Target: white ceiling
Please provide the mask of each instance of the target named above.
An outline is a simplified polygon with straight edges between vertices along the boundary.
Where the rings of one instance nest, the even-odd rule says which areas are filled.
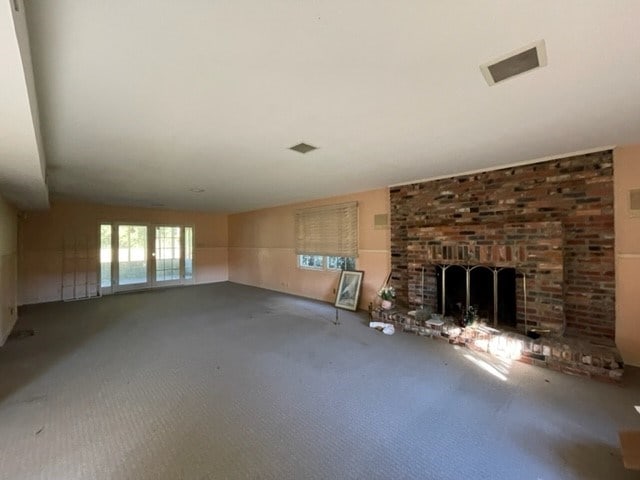
[[[54,194],[97,202],[234,212],[370,189],[413,180],[488,168],[605,146],[640,142],[640,1],[566,0],[501,1],[277,0],[271,1],[149,0],[121,1],[85,0],[29,1],[27,14],[50,187]],[[478,66],[542,38],[546,43],[549,65],[489,88]],[[287,149],[302,141],[320,147],[304,155]]]

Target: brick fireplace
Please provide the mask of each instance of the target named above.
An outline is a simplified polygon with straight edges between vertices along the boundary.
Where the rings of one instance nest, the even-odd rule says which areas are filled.
[[[520,274],[516,279],[516,324],[524,331],[525,319],[528,326],[548,329],[563,335],[565,328],[563,283],[562,227],[560,222],[532,222],[530,223],[506,224],[500,226],[476,224],[465,226],[446,226],[419,228],[410,235],[407,257],[409,269],[408,293],[409,303],[418,305],[421,301],[421,269],[423,265],[440,267],[448,265],[481,266],[500,268],[513,268]],[[439,288],[435,277],[436,269],[426,267],[424,290],[425,303],[436,305],[438,300],[435,295]],[[525,289],[528,294],[525,303]]]
[[[438,290],[437,266],[458,265],[469,267],[480,265],[495,269],[512,268],[516,270],[516,324],[523,331],[525,320],[529,327],[549,330],[553,333],[603,341],[613,341],[615,334],[614,236],[613,223],[613,164],[611,150],[540,163],[395,187],[391,189],[391,231],[392,283],[397,289],[399,303],[415,309],[422,301],[436,310]],[[425,272],[424,287],[421,279],[423,267]]]

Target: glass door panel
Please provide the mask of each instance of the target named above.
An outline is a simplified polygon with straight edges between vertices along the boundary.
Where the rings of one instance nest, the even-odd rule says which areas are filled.
[[[110,289],[112,286],[112,277],[111,279],[112,271],[112,228],[111,224],[102,224],[100,227],[100,285],[101,289]]]
[[[159,226],[155,228],[155,278],[156,282],[160,282],[179,281],[181,277],[181,228],[177,226]]]
[[[185,263],[184,278],[189,280],[193,278],[193,227],[184,227],[185,236]]]
[[[122,286],[148,284],[147,242],[147,227],[142,225],[118,225],[118,285]]]

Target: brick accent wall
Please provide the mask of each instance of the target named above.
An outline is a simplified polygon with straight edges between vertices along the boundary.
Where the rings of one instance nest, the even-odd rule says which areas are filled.
[[[397,289],[399,303],[414,307],[420,302],[419,288],[421,268],[435,263],[458,263],[516,267],[527,273],[527,321],[531,324],[578,336],[605,339],[615,339],[615,309],[613,199],[613,163],[611,150],[552,161],[396,187],[391,189],[391,241],[392,283]],[[426,268],[425,303],[434,301],[435,277],[434,269]],[[518,324],[524,321],[523,298],[518,298]]]

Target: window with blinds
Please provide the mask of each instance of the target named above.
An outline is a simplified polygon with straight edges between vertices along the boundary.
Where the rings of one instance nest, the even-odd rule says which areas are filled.
[[[300,255],[318,255],[344,257],[358,257],[358,219],[357,202],[346,203],[301,209],[295,211],[296,253]]]

